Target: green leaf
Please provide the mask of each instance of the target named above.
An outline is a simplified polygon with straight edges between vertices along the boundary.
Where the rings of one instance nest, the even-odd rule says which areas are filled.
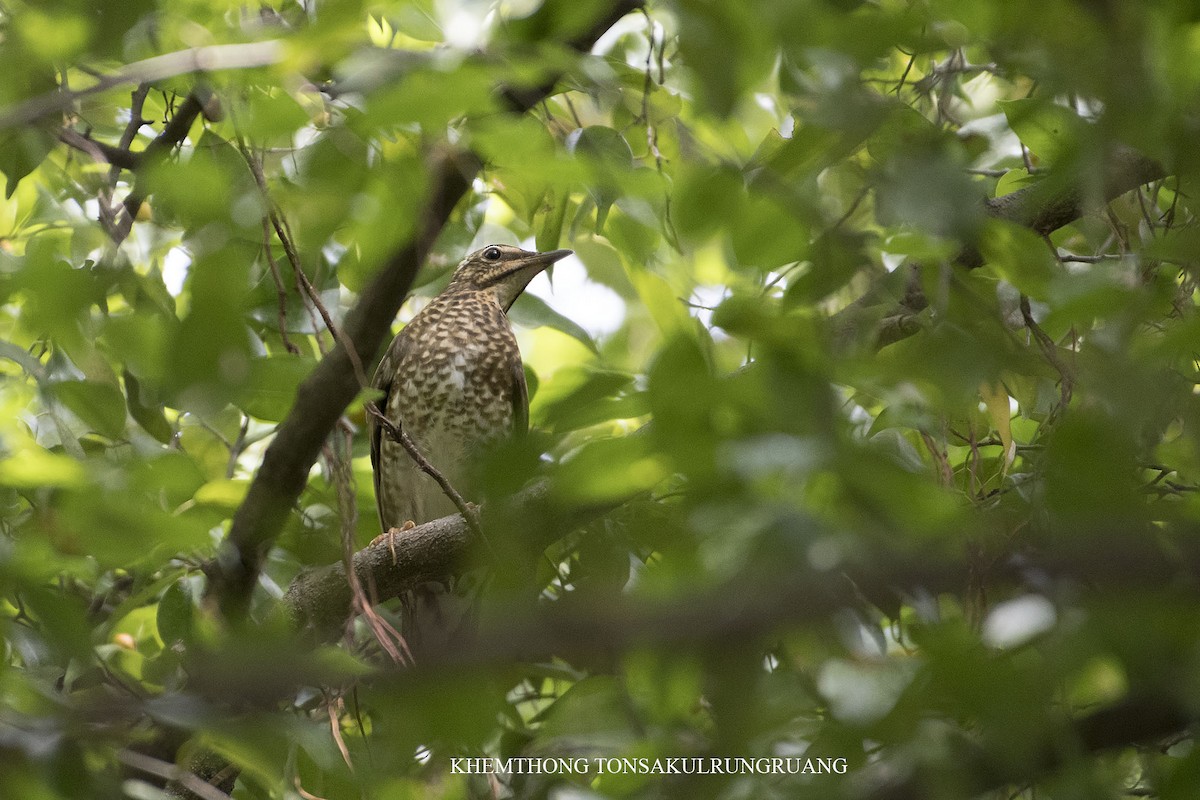
[[[601,233],[610,208],[620,195],[619,185],[622,178],[633,170],[633,153],[628,143],[618,131],[604,126],[590,126],[573,131],[566,139],[566,150],[584,161],[592,173],[587,189],[597,209],[595,231]]]
[[[633,376],[624,372],[591,368],[575,368],[567,367],[556,372],[552,381],[543,386],[534,409],[539,421],[558,430],[568,430],[589,422],[595,418],[589,412],[599,401],[615,397],[633,383]],[[584,422],[578,421],[582,415]]]
[[[1059,162],[1065,154],[1074,149],[1086,126],[1084,120],[1074,111],[1062,105],[1037,98],[1023,98],[1015,100],[997,102],[1006,116],[1012,129],[1024,145],[1042,160],[1051,163]]]
[[[567,208],[569,204],[569,196],[565,194],[559,196],[551,191],[544,201],[544,211],[542,215],[542,224],[538,229],[535,239],[536,250],[543,252],[556,249],[561,239]]]
[[[79,487],[85,484],[87,476],[84,466],[71,457],[50,452],[38,447],[32,446],[21,450],[17,453],[0,461],[0,485],[23,489],[37,489],[43,487]]]
[[[508,315],[516,323],[523,326],[533,328],[545,326],[558,330],[576,339],[593,352],[598,352],[595,343],[587,332],[576,323],[553,309],[541,298],[526,292],[521,295],[509,310]]]
[[[1023,168],[1009,170],[996,182],[995,197],[1000,197],[1008,194],[1037,182],[1037,178],[1029,173],[1027,169]]]
[[[1001,276],[1023,293],[1036,300],[1046,299],[1052,277],[1058,267],[1056,259],[1047,246],[1035,233],[1021,226],[996,220],[988,220],[986,232],[980,239],[980,247],[986,262]]]
[[[316,363],[313,359],[290,355],[279,355],[250,359],[248,377],[236,396],[236,404],[251,416],[268,421],[282,421],[295,401],[297,387],[308,375]]]
[[[111,439],[121,438],[124,433],[126,420],[126,408],[125,399],[120,390],[109,384],[95,381],[81,380],[55,382],[50,388],[53,396],[93,430]]]
[[[156,623],[160,638],[168,646],[179,641],[187,642],[191,639],[195,621],[195,606],[189,582],[186,578],[173,583],[164,593],[157,606]]]
[[[127,404],[130,415],[144,429],[162,443],[169,443],[174,434],[174,430],[166,418],[163,406],[147,399],[151,392],[144,388],[133,374],[127,370],[123,374],[126,391]]]
[[[238,479],[219,479],[206,483],[195,492],[194,499],[198,505],[209,506],[231,512],[237,509],[244,499],[249,487],[249,481]]]
[[[11,199],[19,182],[35,170],[53,149],[57,142],[55,134],[39,126],[27,126],[0,131],[0,170],[7,178],[5,199]]]
[[[632,275],[632,281],[644,306],[648,310],[661,331],[665,334],[691,329],[693,322],[680,299],[666,281],[659,276],[644,270],[640,270]]]

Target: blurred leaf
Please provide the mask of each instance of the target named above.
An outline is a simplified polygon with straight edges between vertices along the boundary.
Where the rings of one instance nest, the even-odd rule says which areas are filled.
[[[1011,127],[1023,144],[1042,160],[1053,164],[1059,162],[1080,139],[1085,124],[1078,114],[1065,106],[1038,98],[1024,98],[998,102]]]
[[[614,129],[602,126],[591,126],[573,131],[568,136],[565,143],[567,151],[584,160],[593,174],[587,190],[596,206],[595,232],[599,234],[603,232],[609,209],[619,195],[619,183],[621,178],[633,170],[633,156],[629,145],[621,134]]]
[[[754,84],[764,77],[774,61],[774,50],[768,42],[770,27],[769,19],[741,13],[736,8],[702,0],[692,0],[680,6],[681,28],[679,45],[682,56],[695,72],[695,89],[708,107],[717,115],[723,117],[732,113],[736,104]]]
[[[665,335],[693,327],[691,320],[678,296],[674,292],[666,281],[657,275],[646,271],[637,271],[630,276],[643,304],[650,313],[655,323]]]
[[[612,397],[633,383],[633,376],[627,373],[591,368],[567,368],[555,374],[553,382],[544,387],[533,410],[537,418],[557,430],[571,429],[579,416],[588,414],[589,408],[603,399]]]
[[[1141,515],[1141,505],[1138,501],[1135,484],[1135,450],[1127,429],[1094,410],[1080,409],[1067,416],[1055,430],[1046,451],[1046,497],[1050,507],[1069,521],[1086,524],[1101,522],[1107,525]]]
[[[200,505],[213,506],[231,513],[237,509],[244,499],[249,488],[249,482],[244,480],[225,479],[208,482],[196,490],[194,497],[195,502]]]
[[[536,250],[543,252],[556,249],[561,239],[569,199],[567,195],[557,196],[551,192],[546,199],[544,206],[545,210],[542,219],[542,224],[538,229],[535,241]]]
[[[20,127],[0,132],[0,170],[7,178],[5,197],[11,199],[20,181],[36,169],[57,144],[57,138],[54,134],[40,127]]]
[[[998,221],[989,221],[986,234],[981,240],[981,249],[988,264],[1020,291],[1036,301],[1046,299],[1051,279],[1058,267],[1054,255],[1035,233],[1023,227]]]
[[[159,635],[163,642],[169,646],[176,642],[187,642],[191,641],[195,615],[195,608],[189,584],[183,579],[170,585],[157,604],[156,624]]]
[[[523,293],[509,310],[508,316],[519,325],[532,328],[546,326],[565,333],[580,342],[590,350],[596,353],[596,346],[588,333],[576,323],[553,309],[542,299],[529,293]]]
[[[80,487],[86,482],[86,472],[79,462],[67,456],[49,452],[40,448],[31,446],[15,454],[0,460],[0,485],[31,490],[41,487]]]
[[[167,420],[162,406],[146,399],[144,393],[148,394],[133,374],[126,370],[123,375],[127,395],[126,397],[128,409],[131,417],[157,440],[165,444],[172,439],[175,432]]]
[[[95,431],[111,439],[118,439],[124,434],[126,417],[125,399],[120,390],[111,385],[94,381],[75,380],[57,382],[51,385],[53,396]]]
[[[267,421],[280,421],[284,419],[295,400],[297,387],[310,373],[315,363],[313,359],[289,355],[279,355],[254,358],[249,361],[247,378],[238,391],[236,402],[248,415]]]

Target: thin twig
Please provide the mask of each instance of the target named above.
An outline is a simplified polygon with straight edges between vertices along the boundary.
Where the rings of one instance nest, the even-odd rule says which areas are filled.
[[[229,458],[227,463],[226,478],[231,480],[234,476],[238,459],[244,450],[246,445],[246,439],[249,427],[250,419],[249,415],[243,415],[238,435],[233,443],[229,444]]]
[[[214,786],[179,766],[145,754],[126,749],[117,752],[117,760],[132,769],[170,781],[176,782],[193,794],[204,800],[230,800],[230,796],[221,791]]]
[[[356,548],[355,534],[357,527],[357,498],[350,458],[352,443],[352,432],[347,429],[342,431],[344,452],[338,452],[336,437],[324,446],[325,458],[330,467],[336,489],[341,530],[342,557],[354,607],[357,613],[363,616],[379,644],[396,664],[413,664],[411,651],[403,635],[374,612],[373,604],[364,590],[360,579],[353,567]]]
[[[916,51],[909,55],[909,59],[904,70],[892,92],[897,95],[899,95],[906,83],[908,77],[915,63],[916,57]]]
[[[366,413],[370,414],[392,440],[400,444],[420,469],[435,481],[461,514],[473,533],[485,546],[494,561],[498,560],[496,552],[484,533],[475,510],[457,491],[437,468],[427,460],[411,437],[382,413],[374,402],[368,402],[365,406]]]
[[[1064,408],[1070,401],[1073,385],[1073,378],[1071,370],[1058,355],[1056,343],[1040,327],[1033,318],[1028,296],[1022,294],[1020,298],[1020,308],[1023,320],[1026,326],[1034,336],[1047,359],[1060,375],[1060,392],[1061,404]]]
[[[62,128],[58,134],[58,139],[63,143],[90,156],[96,161],[127,169],[136,169],[141,160],[139,154],[95,140],[70,128]]]
[[[937,470],[939,484],[948,488],[953,486],[953,471],[949,463],[945,449],[938,444],[930,434],[923,430],[919,432]]]
[[[334,322],[330,313],[303,269],[287,221],[277,209],[272,208],[270,214],[271,222],[289,260],[293,267],[299,287],[320,315],[327,329],[347,352],[356,378],[362,387],[367,388],[369,384],[363,364],[352,344],[338,325]]]
[[[280,335],[285,348],[289,353],[299,354],[300,350],[290,339],[287,332],[287,293],[282,281],[280,270],[272,252],[271,243],[271,228],[268,216],[264,215],[261,220],[263,229],[263,248],[277,293],[278,321]]]
[[[352,343],[334,320],[304,271],[287,222],[271,198],[261,164],[249,151],[244,142],[239,141],[239,145],[245,159],[253,175],[264,203],[267,209],[270,222],[294,271],[297,282],[302,292],[320,315],[328,331],[342,346],[347,353],[356,378],[362,388],[367,388],[369,384],[362,362]]]
[[[344,762],[351,772],[354,773],[354,766],[340,728],[339,717],[335,705],[341,703],[341,697],[332,699],[327,698],[326,707],[329,718],[331,735],[335,742]]]

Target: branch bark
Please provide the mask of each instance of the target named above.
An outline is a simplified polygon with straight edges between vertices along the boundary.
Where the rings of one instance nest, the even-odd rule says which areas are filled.
[[[1004,196],[985,199],[984,204],[987,215],[1029,228],[1040,235],[1047,235],[1081,218],[1089,207],[1100,201],[1107,203],[1139,186],[1168,176],[1164,166],[1128,147],[1118,146],[1109,154],[1102,174],[1097,177],[1093,186],[1076,179],[1064,178],[1052,171],[1032,185]],[[968,268],[976,268],[984,264],[982,255],[971,247],[959,254],[957,263]]]
[[[361,584],[369,588],[375,603],[399,597],[421,583],[443,579],[458,572],[467,564],[478,541],[470,526],[461,514],[453,514],[398,533],[395,543],[382,539],[354,554],[354,568]],[[333,641],[341,634],[353,608],[351,591],[343,562],[300,574],[289,587],[282,601],[284,611],[298,628],[306,628],[320,641]],[[624,501],[571,509],[558,508],[552,500],[549,483],[543,480],[526,488],[514,499],[513,508],[520,519],[538,521],[524,528],[524,541],[532,551],[541,551],[572,529],[621,505]],[[485,506],[482,513],[485,523],[495,513]]]
[[[141,162],[141,154],[96,140],[68,128],[59,131],[58,137],[61,142],[88,155],[96,160],[129,170],[137,169]]]

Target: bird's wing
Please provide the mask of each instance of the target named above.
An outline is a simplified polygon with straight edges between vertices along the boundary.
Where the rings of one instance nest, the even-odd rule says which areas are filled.
[[[409,343],[409,337],[402,334],[395,337],[382,358],[371,381],[372,388],[382,391],[383,396],[375,401],[376,405],[380,412],[386,415],[396,373],[397,366],[402,362]],[[383,497],[380,486],[382,471],[380,463],[384,430],[372,415],[368,415],[368,429],[370,441],[370,453],[377,509],[381,525],[386,525],[384,510],[382,507]],[[392,420],[394,424],[399,424],[399,420]]]
[[[511,399],[513,415],[512,422],[512,431],[514,436],[519,437],[523,436],[528,432],[529,424],[529,405],[527,384],[521,359],[517,357],[511,367],[513,380]]]

